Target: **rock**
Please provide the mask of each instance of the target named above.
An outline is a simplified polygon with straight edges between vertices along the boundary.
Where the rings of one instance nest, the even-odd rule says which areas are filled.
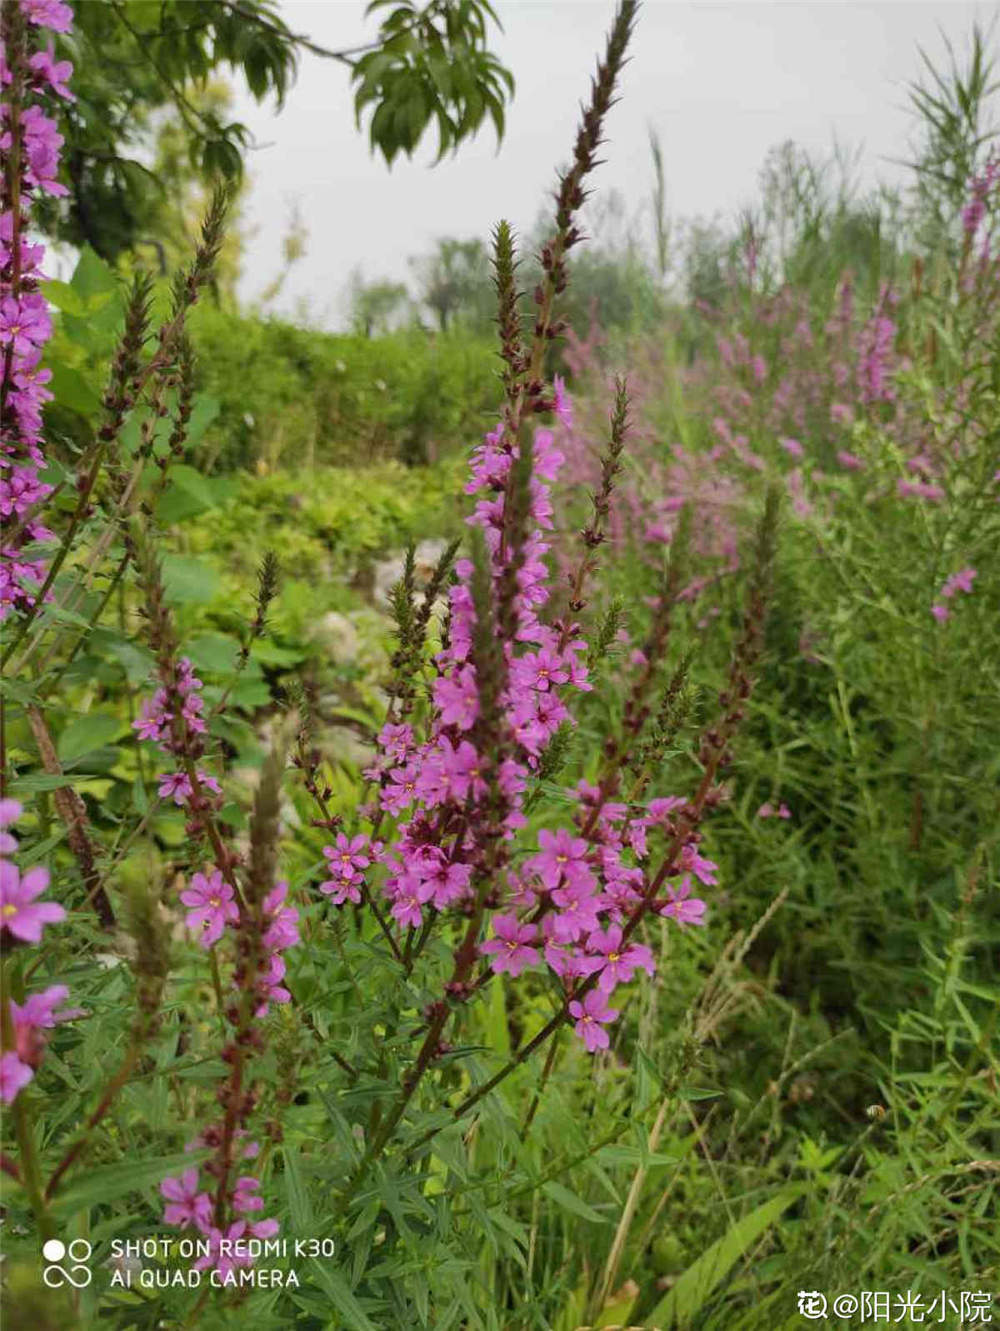
[[[401,553],[388,559],[377,562],[375,566],[373,595],[377,606],[389,607],[391,588],[402,579],[405,563],[405,553]],[[429,539],[419,542],[415,549],[415,584],[418,591],[425,587],[446,547],[446,542],[438,539]]]
[[[351,619],[338,611],[329,611],[316,624],[311,635],[320,645],[332,661],[342,665],[356,663],[361,647],[360,635]]]

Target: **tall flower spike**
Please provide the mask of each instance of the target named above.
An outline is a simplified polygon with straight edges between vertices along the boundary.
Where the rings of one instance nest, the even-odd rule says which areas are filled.
[[[45,248],[26,239],[32,202],[40,194],[60,195],[68,192],[56,179],[63,138],[42,106],[48,98],[71,96],[65,82],[73,70],[68,61],[55,65],[34,47],[39,27],[67,30],[71,10],[58,4],[41,10],[10,0],[0,13],[0,39],[4,55],[4,100],[0,110],[0,145],[4,166],[0,179],[0,524],[0,622],[12,613],[33,613],[48,594],[45,562],[36,548],[54,539],[40,519],[40,508],[53,489],[43,478],[42,407],[53,396],[46,386],[52,373],[41,366],[44,347],[52,333],[52,323],[40,285]]]

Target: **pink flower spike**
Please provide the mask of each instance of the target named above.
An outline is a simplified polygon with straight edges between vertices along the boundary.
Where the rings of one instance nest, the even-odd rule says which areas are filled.
[[[836,456],[839,463],[844,469],[857,471],[864,469],[864,461],[856,455],[846,450],[839,450]]]
[[[939,502],[944,498],[945,492],[940,486],[931,483],[910,481],[900,478],[897,483],[897,492],[900,497],[913,497],[923,499],[932,502]]]
[[[931,608],[931,614],[939,623],[947,621],[950,617],[951,612],[945,605],[939,604],[934,604]]]

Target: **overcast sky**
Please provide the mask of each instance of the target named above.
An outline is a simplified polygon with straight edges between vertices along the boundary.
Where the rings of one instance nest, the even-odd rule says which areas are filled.
[[[492,47],[516,77],[516,92],[500,152],[491,127],[432,169],[433,148],[388,168],[368,152],[366,133],[355,131],[348,69],[338,63],[304,53],[296,82],[280,115],[239,92],[235,115],[249,126],[259,146],[250,155],[249,235],[241,294],[253,300],[280,271],[281,240],[296,206],[308,232],[307,251],[271,308],[333,329],[344,324],[349,273],[359,267],[366,278],[408,278],[407,257],[425,251],[438,235],[487,237],[499,216],[528,230],[551,191],[555,168],[568,159],[582,97],[612,14],[613,0],[493,0],[504,30],[492,34]],[[648,128],[656,128],[663,142],[670,212],[680,217],[728,216],[753,197],[759,167],[769,147],[789,138],[814,151],[828,151],[834,142],[863,149],[861,179],[900,178],[888,158],[904,155],[911,123],[906,110],[906,84],[919,73],[918,44],[936,58],[944,56],[943,32],[961,51],[976,18],[988,23],[998,7],[983,0],[779,3],[756,0],[644,0],[620,103],[610,112],[605,164],[594,179],[597,188],[621,190],[632,210],[640,209],[652,188]],[[291,28],[338,50],[371,39],[376,25],[365,22],[363,0],[285,0],[281,12]]]

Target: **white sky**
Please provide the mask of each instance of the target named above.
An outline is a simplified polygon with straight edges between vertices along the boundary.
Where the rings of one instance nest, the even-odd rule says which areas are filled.
[[[355,130],[348,68],[336,62],[303,53],[299,76],[280,115],[240,91],[233,114],[249,126],[260,147],[248,158],[252,184],[246,215],[249,233],[241,295],[252,301],[281,269],[281,242],[295,204],[308,232],[307,255],[293,268],[273,310],[335,329],[344,323],[346,282],[356,266],[369,278],[408,278],[407,257],[425,251],[438,235],[486,237],[501,215],[526,231],[551,193],[556,166],[568,161],[579,108],[613,11],[612,0],[494,0],[504,33],[493,32],[491,46],[517,80],[500,153],[491,127],[432,169],[435,139],[410,162],[398,158],[391,171],[368,151],[367,134]],[[610,113],[604,165],[592,179],[597,189],[618,188],[634,212],[648,198],[652,182],[647,129],[653,125],[663,142],[670,212],[681,217],[730,215],[754,195],[758,170],[768,149],[785,138],[824,153],[836,139],[847,147],[863,146],[861,179],[898,179],[901,172],[885,159],[905,155],[911,122],[906,111],[906,84],[919,73],[918,43],[938,62],[944,54],[942,32],[963,52],[974,18],[988,24],[998,7],[983,0],[898,0],[882,3],[645,0],[623,83],[623,99]],[[281,14],[293,29],[334,50],[359,44],[375,35],[375,20],[365,23],[363,0],[284,0]]]

